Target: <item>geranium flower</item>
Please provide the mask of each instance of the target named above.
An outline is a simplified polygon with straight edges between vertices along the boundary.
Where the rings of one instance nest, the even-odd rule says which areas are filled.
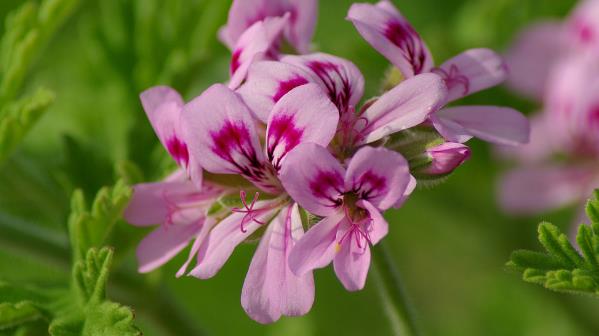
[[[354,25],[363,38],[400,70],[405,79],[427,72],[433,72],[442,76],[448,89],[447,103],[501,83],[507,77],[507,69],[501,57],[489,49],[474,49],[468,50],[448,60],[438,67],[434,67],[434,63],[427,46],[413,27],[389,1],[384,0],[374,4],[353,4],[348,13],[348,18]],[[481,139],[498,144],[516,145],[528,142],[529,127],[527,119],[520,113],[510,108],[490,106],[460,106],[440,110],[430,115],[430,119],[437,131],[449,141],[462,143],[475,136]]]

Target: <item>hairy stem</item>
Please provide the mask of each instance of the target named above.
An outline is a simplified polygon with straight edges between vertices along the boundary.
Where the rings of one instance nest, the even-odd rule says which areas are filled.
[[[417,327],[414,313],[401,280],[399,272],[396,267],[385,241],[384,240],[378,244],[373,254],[374,268],[374,279],[376,282],[379,294],[383,304],[385,312],[391,324],[391,327],[395,335],[408,336],[418,336],[422,335]]]

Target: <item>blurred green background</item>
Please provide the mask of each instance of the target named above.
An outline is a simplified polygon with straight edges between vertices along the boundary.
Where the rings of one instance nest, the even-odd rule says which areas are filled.
[[[163,175],[168,162],[143,113],[137,97],[140,91],[157,84],[169,84],[180,90],[188,100],[213,83],[227,80],[229,52],[215,40],[216,29],[225,22],[230,0],[103,0],[82,2],[45,48],[25,81],[25,92],[42,85],[56,92],[56,100],[16,152],[0,169],[0,278],[11,281],[44,284],[60,283],[70,275],[66,228],[70,195],[74,188],[82,188],[90,199],[99,187],[115,182],[115,164],[126,159],[141,166],[146,180],[155,180]],[[503,267],[511,251],[518,248],[540,249],[536,243],[536,225],[542,218],[568,229],[575,209],[564,209],[535,218],[514,218],[501,214],[495,203],[496,185],[504,165],[495,161],[491,147],[473,140],[473,157],[441,186],[417,190],[402,209],[387,213],[392,228],[387,238],[426,335],[460,336],[469,335],[599,335],[599,303],[590,298],[556,294],[521,281],[519,275],[506,272]],[[384,335],[392,333],[372,281],[360,293],[345,292],[330,268],[316,272],[316,301],[309,315],[299,318],[283,318],[273,325],[263,326],[247,318],[240,305],[240,290],[255,246],[240,246],[218,276],[207,281],[173,277],[185,254],[150,275],[135,274],[134,246],[145,233],[120,222],[114,242],[119,263],[108,292],[114,300],[134,307],[137,322],[146,335],[166,335],[170,314],[176,314],[209,335]],[[564,17],[576,1],[502,0],[441,0],[393,1],[427,41],[436,60],[441,61],[470,47],[490,47],[502,51],[521,28],[538,19]],[[345,17],[351,0],[323,0],[320,4],[320,17],[314,42],[317,49],[351,59],[366,75],[368,96],[376,94],[388,62],[363,41]],[[538,103],[525,101],[500,87],[468,98],[469,102],[515,106],[527,114],[536,111]],[[0,18],[20,5],[23,1],[7,0],[0,1]]]

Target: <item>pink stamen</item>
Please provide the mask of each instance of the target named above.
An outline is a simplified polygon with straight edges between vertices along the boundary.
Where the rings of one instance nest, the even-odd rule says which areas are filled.
[[[237,213],[245,213],[240,225],[240,228],[243,233],[247,232],[245,225],[250,222],[253,221],[263,226],[265,223],[255,218],[260,211],[265,209],[254,209],[255,204],[260,194],[259,192],[256,192],[250,204],[248,206],[246,199],[246,193],[243,189],[240,192],[240,198],[243,205],[245,209],[239,208],[232,208],[231,211]]]
[[[349,208],[344,206],[345,217],[346,217],[350,224],[350,227],[347,231],[341,238],[338,242],[340,246],[349,235],[350,239],[354,235],[355,242],[359,249],[362,249],[362,252],[364,252],[368,245],[372,245],[372,242],[370,238],[370,233],[372,230],[372,218],[365,218],[358,222],[354,222],[349,213]],[[367,244],[362,245],[362,237],[367,243]],[[361,227],[363,226],[367,229],[365,230]]]

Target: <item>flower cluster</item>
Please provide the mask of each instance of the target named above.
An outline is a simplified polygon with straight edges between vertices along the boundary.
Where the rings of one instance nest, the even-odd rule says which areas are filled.
[[[137,251],[141,272],[147,272],[163,264],[194,241],[187,261],[177,274],[205,279],[215,276],[240,242],[260,240],[243,285],[241,304],[249,316],[261,323],[275,322],[281,315],[294,316],[308,313],[314,300],[313,270],[333,264],[336,275],[347,290],[354,291],[364,287],[370,263],[370,246],[378,243],[388,233],[388,224],[382,215],[387,209],[400,207],[414,189],[418,180],[424,181],[446,176],[470,156],[470,149],[463,143],[474,136],[496,143],[512,145],[527,142],[528,122],[520,113],[509,108],[485,106],[444,107],[448,103],[501,82],[507,75],[505,64],[498,55],[487,49],[468,50],[435,68],[427,46],[407,20],[387,0],[375,4],[354,4],[347,16],[368,43],[383,54],[401,73],[403,80],[393,84],[389,90],[362,103],[364,79],[358,68],[346,59],[322,53],[308,53],[316,19],[317,2],[313,0],[238,0],[233,3],[227,24],[220,32],[221,40],[231,49],[230,80],[227,84],[215,84],[187,103],[172,88],[154,87],[141,94],[142,104],[161,142],[181,168],[163,182],[135,185],[133,198],[125,216],[134,225],[162,224],[143,240]],[[296,50],[297,54],[282,54],[284,44]]]
[[[514,213],[532,214],[574,203],[583,204],[599,184],[599,0],[587,0],[581,2],[564,22],[540,22],[526,29],[519,37],[507,55],[507,61],[513,71],[508,82],[516,90],[532,98],[542,102],[541,112],[533,118],[530,144],[519,148],[502,151],[519,163],[519,167],[506,174],[503,179],[500,191],[501,205],[508,211]],[[582,208],[579,216],[582,220],[583,213]]]

